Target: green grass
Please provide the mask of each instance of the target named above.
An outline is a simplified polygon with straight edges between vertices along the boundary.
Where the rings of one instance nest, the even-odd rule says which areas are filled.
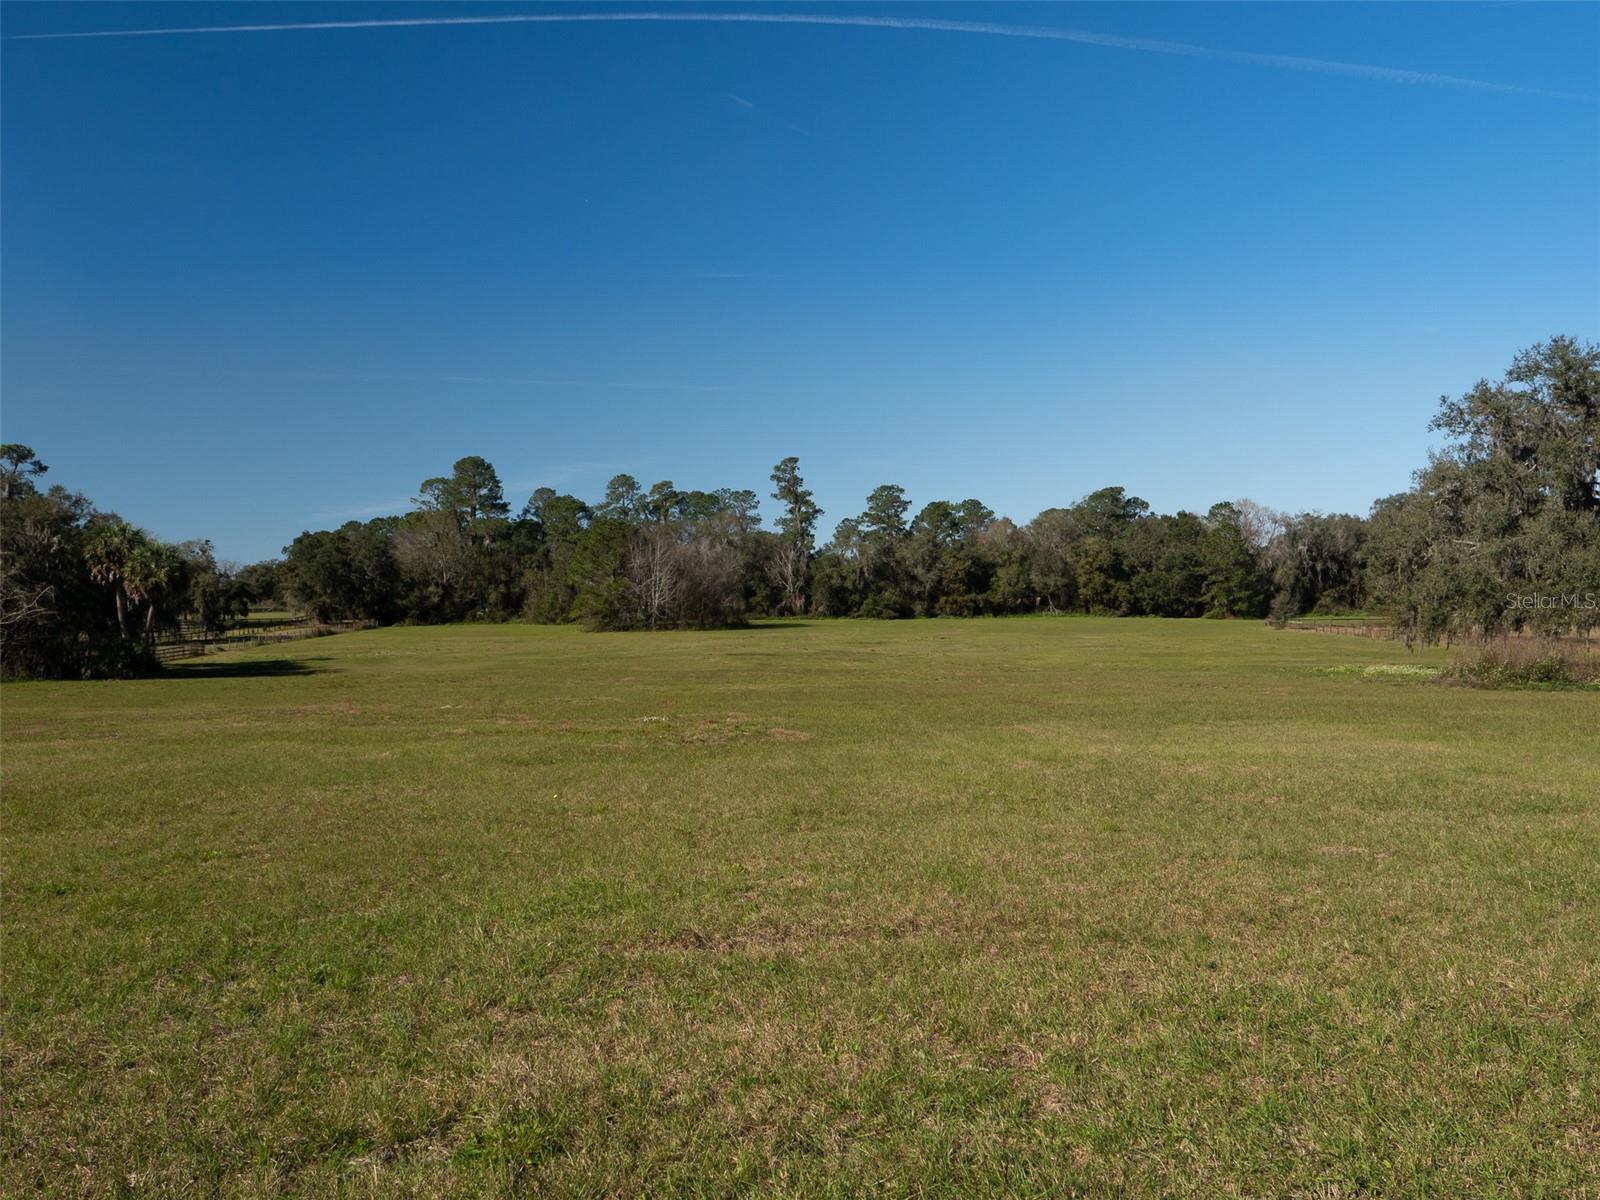
[[[1354,624],[1358,625],[1383,624],[1387,623],[1387,618],[1380,614],[1353,613],[1336,615],[1308,614],[1289,618],[1298,624],[1329,625],[1337,625]]]
[[[20,685],[4,689],[4,1195],[591,1196],[1592,1196],[1600,1191],[1600,698],[1591,693],[1477,692],[1365,667],[1442,663],[1384,642],[1273,631],[1245,623],[1020,619],[776,624],[728,633],[603,635],[525,626],[379,630],[219,654],[140,682]]]
[[[233,619],[230,623],[233,627],[239,627],[257,625],[275,625],[304,619],[300,614],[284,609],[252,609],[245,616]]]

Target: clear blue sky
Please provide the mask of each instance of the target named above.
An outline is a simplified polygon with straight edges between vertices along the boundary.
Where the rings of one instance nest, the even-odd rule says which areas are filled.
[[[879,482],[900,482],[915,501],[976,496],[1017,519],[1117,483],[1168,511],[1245,495],[1280,508],[1364,511],[1424,462],[1436,397],[1501,371],[1518,348],[1558,332],[1600,338],[1600,5],[686,6],[675,11],[855,14],[1026,25],[1462,77],[1510,91],[1088,41],[924,29],[680,22],[453,25],[20,41],[42,32],[599,10],[479,5],[5,5],[3,13],[3,437],[35,446],[59,480],[169,539],[210,536],[227,559],[268,557],[302,530],[404,508],[420,480],[475,452],[495,463],[516,506],[540,483],[595,499],[611,474],[761,490],[775,460],[796,453],[832,528]]]

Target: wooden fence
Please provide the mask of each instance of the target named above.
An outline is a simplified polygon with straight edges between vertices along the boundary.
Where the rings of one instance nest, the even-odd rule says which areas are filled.
[[[1441,641],[1445,646],[1499,643],[1519,644],[1534,643],[1551,643],[1588,654],[1600,653],[1600,629],[1581,631],[1572,628],[1565,634],[1542,634],[1527,630],[1502,632],[1486,638],[1480,635],[1456,636],[1446,635]],[[1392,624],[1374,621],[1338,621],[1292,620],[1283,624],[1285,629],[1381,639],[1393,639],[1396,635]]]
[[[1375,622],[1324,622],[1297,620],[1292,620],[1285,623],[1284,628],[1294,630],[1331,633],[1353,636],[1382,639],[1392,639],[1394,635],[1394,628],[1387,623]]]
[[[221,631],[210,631],[197,623],[186,620],[157,636],[155,650],[158,661],[165,662],[199,656],[217,649],[282,642],[371,627],[371,621],[318,622],[309,618],[287,617],[281,620],[257,621],[243,624]]]

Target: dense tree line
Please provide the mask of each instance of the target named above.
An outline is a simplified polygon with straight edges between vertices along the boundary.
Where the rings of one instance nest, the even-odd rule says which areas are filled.
[[[630,475],[613,478],[603,498],[594,504],[541,487],[514,516],[492,465],[477,455],[459,459],[450,475],[424,481],[414,510],[406,515],[346,524],[337,530],[302,533],[289,547],[278,571],[278,585],[286,599],[323,619],[369,618],[383,622],[527,619],[544,623],[579,620],[598,628],[709,627],[734,623],[749,611],[771,614],[784,606],[777,572],[763,569],[778,560],[777,536],[761,532],[755,493],[746,490],[684,491],[665,481],[646,491]]]
[[[772,497],[780,504],[776,531],[763,530],[753,491],[682,491],[666,480],[646,490],[628,474],[615,477],[597,503],[540,488],[514,518],[490,463],[474,456],[458,462],[451,477],[427,481],[415,512],[297,537],[280,569],[284,594],[324,619],[580,621],[602,629],[709,627],[736,623],[749,616],[793,614],[890,618],[1064,612],[1185,617],[1264,616],[1272,605],[1291,613],[1351,611],[1363,605],[1363,520],[1347,516],[1283,516],[1246,501],[1216,504],[1205,514],[1160,515],[1119,487],[1106,488],[1019,526],[976,500],[929,502],[913,517],[902,487],[888,483],[873,490],[861,515],[840,521],[830,542],[815,544],[819,510],[792,457],[774,467]]]
[[[0,484],[5,566],[0,585],[5,671],[16,675],[118,674],[147,663],[155,632],[185,614],[219,627],[250,603],[287,603],[324,620],[431,623],[470,620],[578,621],[597,629],[711,628],[766,614],[894,618],[1067,612],[1174,617],[1286,617],[1379,609],[1391,615],[1407,639],[1600,624],[1600,349],[1559,337],[1519,355],[1504,379],[1443,400],[1433,427],[1449,439],[1408,492],[1379,501],[1368,516],[1278,513],[1246,500],[1214,504],[1204,513],[1159,514],[1120,487],[1105,487],[1018,525],[976,499],[930,501],[915,511],[901,486],[885,482],[819,545],[820,511],[794,457],[771,471],[774,529],[764,529],[753,490],[684,490],[665,480],[645,489],[630,475],[617,475],[596,502],[541,487],[514,513],[492,464],[477,455],[460,459],[449,474],[424,480],[410,513],[301,533],[278,560],[233,571],[217,564],[208,542],[169,546],[60,487],[39,490],[44,467],[27,447],[6,446]]]
[[[322,617],[430,622],[470,619],[574,620],[602,629],[715,627],[734,624],[752,615],[804,614],[881,617],[950,616],[1066,611],[1175,616],[1261,616],[1267,611],[1271,582],[1240,507],[1221,503],[1204,514],[1152,515],[1146,502],[1110,487],[1019,527],[976,500],[929,502],[912,518],[902,488],[886,484],[874,490],[862,515],[840,522],[830,543],[816,545],[817,507],[793,457],[781,461],[771,475],[779,511],[775,530],[764,530],[753,491],[683,491],[667,480],[646,490],[628,474],[615,477],[598,503],[540,488],[514,517],[490,463],[472,456],[457,463],[451,476],[427,482],[412,513],[301,535],[287,550],[280,585],[293,601]]]

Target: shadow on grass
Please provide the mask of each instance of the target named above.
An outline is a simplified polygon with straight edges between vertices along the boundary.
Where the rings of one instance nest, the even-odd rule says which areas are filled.
[[[731,631],[764,631],[806,628],[814,624],[812,621],[783,618],[776,619],[756,619],[742,626],[730,626]]]
[[[189,679],[212,678],[241,678],[305,676],[325,672],[328,668],[312,665],[317,662],[326,662],[325,658],[312,659],[273,659],[246,661],[209,661],[199,660],[174,663],[163,668],[160,677]]]

